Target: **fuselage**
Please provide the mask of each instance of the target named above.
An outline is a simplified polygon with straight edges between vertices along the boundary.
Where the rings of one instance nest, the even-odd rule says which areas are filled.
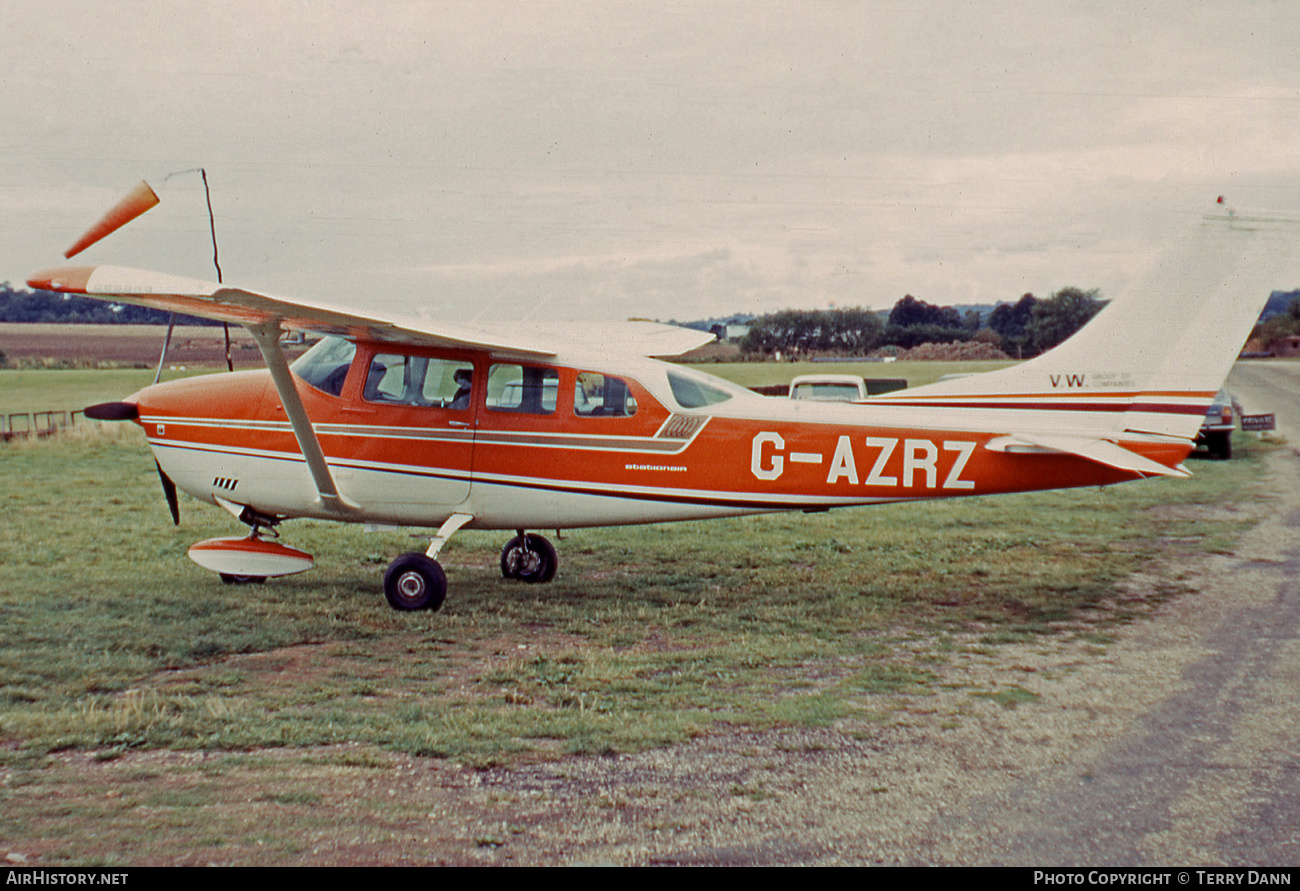
[[[1141,474],[1050,450],[1005,449],[1006,408],[940,408],[879,400],[850,404],[819,404],[758,396],[706,375],[653,360],[603,362],[597,357],[546,361],[485,351],[421,349],[391,344],[326,340],[294,364],[295,382],[341,494],[359,509],[344,517],[324,509],[275,388],[265,370],[208,376],[153,385],[130,397],[159,464],[181,489],[200,499],[246,505],[268,515],[435,527],[454,514],[472,515],[469,527],[489,529],[556,528],[658,522],[787,510],[815,510],[881,502],[1109,484],[1139,478]],[[1136,435],[1121,443],[1134,452],[1172,468],[1190,452],[1191,443]]]

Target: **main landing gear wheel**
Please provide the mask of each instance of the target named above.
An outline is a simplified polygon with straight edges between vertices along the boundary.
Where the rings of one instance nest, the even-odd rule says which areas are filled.
[[[511,578],[530,583],[545,583],[552,580],[558,567],[558,557],[555,549],[547,539],[542,536],[532,533],[513,537],[503,549],[501,556],[501,569],[504,578]]]
[[[386,599],[394,609],[405,611],[425,610],[438,610],[445,600],[447,588],[445,573],[437,562],[420,553],[412,553],[401,556],[392,562],[385,574],[384,585]]]

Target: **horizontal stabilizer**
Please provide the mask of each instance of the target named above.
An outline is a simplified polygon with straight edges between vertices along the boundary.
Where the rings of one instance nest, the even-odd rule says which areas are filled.
[[[1180,466],[1173,469],[1107,440],[1064,435],[1042,434],[1018,434],[1000,437],[990,441],[987,446],[991,450],[1009,453],[1039,453],[1072,454],[1104,465],[1149,476],[1168,476],[1187,478],[1192,475]]]

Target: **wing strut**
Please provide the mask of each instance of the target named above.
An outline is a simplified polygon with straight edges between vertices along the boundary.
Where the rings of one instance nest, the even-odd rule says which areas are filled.
[[[246,326],[258,344],[282,404],[312,476],[322,504],[328,512],[338,515],[345,515],[360,508],[340,494],[327,464],[322,448],[303,404],[279,341],[282,331],[279,321],[272,320],[259,325]]]

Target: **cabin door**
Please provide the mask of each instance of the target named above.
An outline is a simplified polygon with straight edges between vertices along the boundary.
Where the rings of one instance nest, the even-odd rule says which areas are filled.
[[[475,434],[474,363],[469,356],[415,354],[378,347],[369,357],[359,408],[364,414],[364,443],[357,451],[356,469],[350,487],[356,501],[371,510],[391,514],[395,522],[427,522],[466,500],[469,495]]]

